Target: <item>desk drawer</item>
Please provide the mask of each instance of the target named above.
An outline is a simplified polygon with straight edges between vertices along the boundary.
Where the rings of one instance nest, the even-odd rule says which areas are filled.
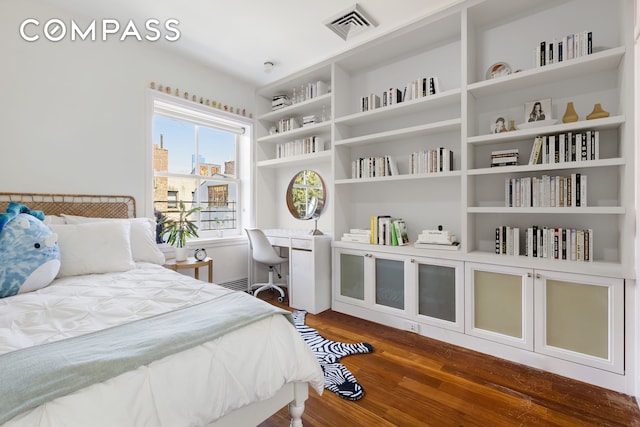
[[[272,245],[273,246],[285,247],[289,247],[289,238],[287,237],[272,236],[268,236],[268,239]]]
[[[295,249],[312,250],[312,241],[308,239],[291,238],[291,247]]]

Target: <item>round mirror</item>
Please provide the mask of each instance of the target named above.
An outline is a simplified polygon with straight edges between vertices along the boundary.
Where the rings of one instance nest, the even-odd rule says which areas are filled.
[[[291,180],[288,187],[286,197],[288,209],[294,218],[304,220],[317,219],[322,213],[326,200],[326,186],[321,176],[316,172],[312,170],[303,170],[296,174]],[[313,234],[320,234],[316,227]]]

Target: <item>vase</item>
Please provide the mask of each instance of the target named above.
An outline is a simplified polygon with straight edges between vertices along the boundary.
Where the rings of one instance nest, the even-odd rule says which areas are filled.
[[[175,257],[176,261],[185,261],[187,258],[187,248],[185,247],[176,247],[175,250]]]
[[[600,103],[595,103],[593,111],[585,118],[588,120],[602,118],[609,117],[610,113],[604,110],[603,109]]]
[[[578,116],[575,110],[573,102],[568,102],[567,105],[565,113],[562,120],[564,124],[565,123],[575,122],[578,120]]]

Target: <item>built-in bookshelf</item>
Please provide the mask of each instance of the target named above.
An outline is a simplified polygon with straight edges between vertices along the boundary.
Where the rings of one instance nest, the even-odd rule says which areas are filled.
[[[624,375],[624,330],[619,317],[625,306],[619,302],[625,280],[634,280],[635,193],[633,73],[633,3],[622,0],[543,0],[536,2],[514,2],[510,0],[468,0],[259,90],[256,143],[257,226],[268,228],[296,227],[273,203],[294,172],[303,168],[319,168],[329,188],[329,211],[323,222],[333,237],[333,309],[406,329],[407,321],[419,323],[423,334],[537,366],[540,353],[553,356],[545,365],[550,370],[611,388],[624,389],[624,379],[584,368],[592,366]],[[550,349],[546,342],[534,345],[532,329],[524,341],[495,339],[495,333],[484,334],[473,321],[475,300],[464,299],[485,286],[470,273],[484,266],[493,273],[511,274],[523,284],[523,311],[540,331],[547,327],[539,308],[546,305],[536,289],[535,311],[531,279],[553,288],[556,278],[576,280],[576,295],[600,283],[616,298],[602,302],[616,322],[607,324],[609,361]],[[520,245],[524,245],[527,230],[535,225],[571,230],[590,230],[589,262],[516,255],[506,256],[495,252],[497,227],[508,226],[519,230]],[[505,194],[505,181],[569,176],[588,176],[587,206],[509,206]],[[452,324],[433,319],[412,305],[421,288],[412,270],[424,265],[427,271],[445,271],[459,292],[455,294],[456,320]],[[597,131],[599,144],[597,154],[584,159],[529,163],[537,138],[549,138]],[[386,214],[405,220],[411,244],[402,246],[375,245],[339,239],[351,230],[367,228],[372,215]],[[591,33],[592,53],[537,67],[534,52],[540,43],[587,31]],[[318,98],[270,112],[272,96],[318,78],[330,82],[330,92]],[[438,76],[439,86],[437,93],[370,109],[389,88],[403,88],[419,77]],[[402,284],[387,291],[402,293],[389,307],[376,301],[376,269],[396,263],[404,273]],[[277,159],[276,144],[313,135],[325,137],[324,152]],[[442,149],[452,154],[450,170],[436,173],[412,173],[412,155]],[[325,104],[331,113],[328,121],[270,136],[269,128],[284,116],[316,114]],[[457,250],[440,250],[414,246],[420,231],[441,227],[457,236],[460,243]],[[396,162],[397,174],[353,178],[354,161],[388,156]],[[536,127],[526,126],[525,104],[550,98],[549,120]],[[543,348],[535,357],[468,339],[469,335],[528,349]],[[492,167],[492,153],[518,151],[517,163]],[[353,279],[365,289],[345,289],[343,275],[363,267],[363,276]],[[500,61],[508,64],[512,73],[487,79],[487,70]],[[493,134],[496,117],[503,117],[517,129]],[[610,113],[608,117],[586,120],[597,102]],[[565,123],[563,117],[568,102],[574,104],[579,120]],[[451,329],[462,335],[442,333]]]

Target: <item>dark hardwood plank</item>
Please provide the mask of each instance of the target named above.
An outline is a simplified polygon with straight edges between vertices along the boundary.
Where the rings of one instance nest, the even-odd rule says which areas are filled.
[[[640,413],[635,398],[598,387],[414,334],[328,310],[317,315],[307,314],[306,323],[329,339],[346,342],[370,342],[376,350],[371,354],[349,356],[341,359],[366,390],[365,398],[355,402],[346,401],[326,390],[320,397],[311,389],[303,417],[304,427],[351,426],[436,426],[440,427],[511,426],[640,426]],[[258,426],[263,427],[289,426],[288,410],[283,409]],[[286,304],[278,303],[275,295],[270,292],[262,292],[259,297],[269,302],[291,310]]]

